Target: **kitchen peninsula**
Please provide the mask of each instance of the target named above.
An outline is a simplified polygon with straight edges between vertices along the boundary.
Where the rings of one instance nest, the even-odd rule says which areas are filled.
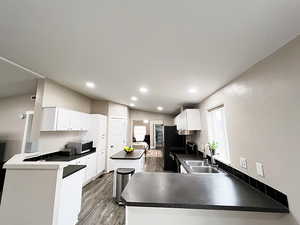
[[[126,206],[126,225],[149,225],[153,224],[152,218],[156,218],[155,224],[172,225],[180,225],[184,224],[197,225],[202,224],[219,225],[223,224],[240,225],[251,225],[255,224],[264,225],[280,225],[289,211],[285,206],[278,202],[253,189],[236,178],[224,173],[214,174],[197,174],[155,173],[136,173],[132,178],[130,182],[125,189],[122,196]]]
[[[46,159],[47,155],[38,155],[34,153],[17,154],[7,162],[4,166],[6,173],[0,210],[1,223],[6,224],[21,225],[25,224],[36,225],[74,225],[78,222],[78,217],[81,207],[82,188],[86,169],[86,165],[74,164],[64,160],[54,160],[54,156]],[[18,212],[17,217],[15,212]]]

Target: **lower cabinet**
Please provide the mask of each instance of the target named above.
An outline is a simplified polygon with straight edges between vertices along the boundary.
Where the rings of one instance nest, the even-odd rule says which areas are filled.
[[[84,172],[83,181],[84,186],[86,184],[98,174],[97,167],[98,162],[97,157],[98,153],[96,152],[91,154],[80,158],[69,162],[69,164],[78,165],[85,165],[87,166]],[[101,170],[100,172],[102,172]]]
[[[97,154],[97,174],[98,174],[104,171],[105,169],[105,164],[106,160],[105,159],[105,150],[100,150]]]
[[[58,217],[58,225],[75,225],[78,221],[78,215],[80,212],[81,207],[82,185],[84,177],[84,174],[86,169],[83,169],[67,177],[62,180],[62,184],[61,191],[59,208]]]
[[[97,172],[97,156],[96,158],[97,154],[95,153],[94,153],[93,154],[86,156],[86,160],[87,170],[86,177],[85,181],[87,182],[92,179],[92,178],[96,176]]]

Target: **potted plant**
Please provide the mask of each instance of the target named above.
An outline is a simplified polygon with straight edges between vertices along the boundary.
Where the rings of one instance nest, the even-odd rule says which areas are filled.
[[[209,149],[211,153],[212,157],[213,156],[216,154],[216,150],[218,147],[218,142],[214,141],[208,143],[209,145]]]

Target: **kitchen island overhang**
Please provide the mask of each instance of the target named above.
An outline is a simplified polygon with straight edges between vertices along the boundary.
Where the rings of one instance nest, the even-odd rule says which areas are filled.
[[[137,173],[132,178],[130,182],[125,189],[122,195],[126,208],[126,225],[147,225],[153,223],[153,218],[155,218],[155,224],[173,225],[186,224],[196,225],[209,223],[211,225],[218,225],[223,224],[238,225],[259,224],[266,225],[293,224],[287,222],[289,219],[288,208],[247,186],[243,183],[225,174],[219,175],[210,174],[200,175],[166,173]]]

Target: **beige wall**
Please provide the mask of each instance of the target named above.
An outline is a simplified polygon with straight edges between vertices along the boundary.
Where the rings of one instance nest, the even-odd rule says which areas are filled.
[[[93,100],[92,102],[91,109],[91,113],[94,114],[99,114],[108,115],[109,107],[109,102],[104,100],[102,101],[97,100]]]
[[[43,107],[51,107],[49,106],[61,107],[77,111],[83,112],[90,113],[92,109],[92,100],[89,98],[61,85],[49,80],[45,80],[44,88],[44,92],[42,102]],[[51,152],[58,151],[64,148],[64,147],[68,142],[80,140],[84,136],[85,132],[80,130],[79,132],[40,132],[39,144],[38,145],[39,152]]]
[[[43,107],[51,107],[53,106],[65,108],[77,111],[89,113],[91,112],[91,105],[92,101],[91,99],[72,90],[56,83],[47,79],[46,78],[45,83],[43,101]]]
[[[166,114],[158,113],[148,112],[140,110],[130,110],[130,115],[131,121],[136,120],[160,120],[164,121],[164,124],[167,125],[174,125],[174,120],[173,116]]]
[[[31,95],[26,95],[3,98],[0,99],[0,140],[7,142],[5,154],[4,158],[7,160],[12,157],[12,156],[21,152],[21,148],[23,136],[25,125],[25,119],[20,119],[19,115],[27,111],[33,111],[34,107],[34,101],[31,100]]]
[[[132,123],[133,129],[135,125],[136,126],[145,126],[146,128],[146,135],[149,135],[150,133],[150,123],[148,122],[149,123],[144,123],[144,121],[142,120],[133,120]],[[132,136],[134,133],[133,131]]]
[[[150,121],[149,126],[150,124],[150,139],[151,147],[155,146],[154,145],[154,140],[153,133],[154,135],[153,127],[153,123],[162,123],[167,126],[174,125],[174,120],[173,116],[166,114],[149,112],[140,110],[135,110],[131,109],[129,113],[130,114],[129,133],[130,134],[129,136],[128,143],[130,144],[132,143],[133,129],[133,121],[140,120],[148,120]]]
[[[289,201],[291,212],[286,218],[284,225],[296,224],[300,224],[300,199],[299,195],[300,185],[299,173],[300,169],[299,159],[300,159],[299,139],[300,135],[300,105],[299,101],[300,97],[300,37],[299,37],[284,47],[251,68],[240,77],[212,95],[200,104],[202,125],[203,129],[195,138],[199,145],[208,141],[206,115],[208,109],[221,104],[225,104],[225,110],[232,166],[265,183],[287,194]],[[260,162],[264,164],[265,178],[257,177],[255,163]],[[239,162],[240,157],[245,157],[248,161],[248,170],[240,169]]]

